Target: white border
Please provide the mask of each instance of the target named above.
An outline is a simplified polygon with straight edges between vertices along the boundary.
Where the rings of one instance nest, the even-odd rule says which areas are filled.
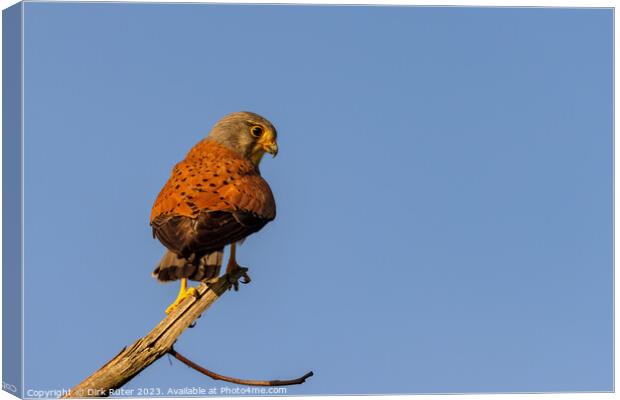
[[[403,0],[377,1],[359,0],[340,0],[336,3],[329,0],[316,0],[311,2],[295,0],[273,0],[269,1],[259,0],[246,0],[242,1],[229,1],[225,3],[258,4],[303,4],[326,5],[332,4],[355,5],[407,5],[430,6],[467,6],[490,7],[581,7],[585,8],[598,7],[615,7],[615,1],[552,0],[528,1],[505,0],[501,1],[478,0],[473,2],[465,0],[453,0],[449,2],[433,0],[419,1]],[[454,394],[446,395],[405,395],[400,398],[414,399],[431,397],[438,400],[454,399],[457,395],[458,399],[471,400],[490,397],[503,400],[522,399],[573,400],[586,398],[586,393],[520,394],[475,394],[459,395]],[[24,101],[23,92],[24,88],[23,51],[24,15],[22,11],[22,108],[21,112],[22,134],[21,140],[22,150],[22,188],[22,211],[21,220],[23,229],[24,217],[24,187],[23,183],[24,173]],[[618,280],[614,270],[614,382],[618,381],[618,371],[615,367],[616,353],[615,343],[617,332],[615,328],[615,311],[618,305],[615,290]],[[587,393],[587,399],[614,399],[618,396],[614,393]],[[23,340],[24,318],[24,270],[22,267],[22,338]],[[346,396],[353,399],[374,398],[387,399],[395,395],[365,396],[356,396]],[[614,156],[614,210],[618,205],[615,195],[615,177],[619,175]],[[617,71],[615,59],[615,44],[618,38],[614,18],[614,76]],[[24,362],[24,343],[22,339],[22,382],[25,389]],[[4,9],[16,3],[12,0],[0,0],[0,6]],[[614,78],[614,116],[613,125],[615,133],[615,114],[618,110],[615,100],[616,86],[616,81]],[[614,212],[614,266],[615,264],[615,249],[618,243],[615,233],[616,221],[616,216]],[[0,400],[15,398],[0,390]],[[161,3],[200,3],[194,2],[169,0]],[[24,260],[24,232],[22,228],[22,263]],[[137,3],[157,3],[151,0],[132,0]],[[617,154],[618,146],[614,139],[614,154]],[[314,398],[329,398],[334,396],[307,396]],[[254,399],[257,397],[239,397],[239,399]],[[223,3],[215,1],[204,1],[203,3]],[[262,397],[266,399],[275,399],[278,397]],[[2,189],[0,184],[0,207]],[[2,321],[0,321],[0,338],[1,334]],[[104,2],[102,1],[80,1],[84,2]],[[0,159],[2,145],[0,140]],[[0,376],[3,369],[0,364]],[[0,69],[2,63],[0,52]],[[0,109],[3,102],[0,98]],[[0,231],[0,242],[3,235]],[[0,162],[0,178],[2,168]],[[2,33],[0,28],[0,43]],[[0,214],[0,224],[3,219]],[[29,0],[26,2],[33,2],[37,1]],[[2,281],[0,275],[0,286]]]

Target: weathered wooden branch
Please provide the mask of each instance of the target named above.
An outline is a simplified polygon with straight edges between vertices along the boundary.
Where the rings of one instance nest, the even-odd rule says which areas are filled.
[[[130,346],[125,348],[116,356],[91,375],[69,391],[63,398],[75,397],[79,398],[90,397],[104,397],[109,395],[111,390],[118,389],[162,356],[169,353],[176,357],[173,348],[174,343],[184,330],[194,323],[197,318],[224,293],[232,286],[247,272],[247,268],[240,268],[229,275],[225,275],[208,285],[204,283],[197,288],[198,295],[194,297],[188,297],[159,323],[155,328],[144,337],[139,339]]]

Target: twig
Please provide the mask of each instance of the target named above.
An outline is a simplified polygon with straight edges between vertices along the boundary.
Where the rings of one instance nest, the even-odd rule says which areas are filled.
[[[149,333],[124,349],[116,356],[76,386],[68,391],[62,398],[77,397],[81,398],[90,397],[102,397],[109,396],[113,390],[118,389],[162,356],[169,353],[178,337],[212,304],[247,272],[247,268],[238,268],[229,275],[225,275],[208,285],[204,283],[197,288],[197,296],[187,298],[169,314]]]
[[[188,359],[173,349],[168,352],[174,357],[191,368],[215,380],[220,380],[237,384],[252,386],[282,386],[302,384],[309,378],[314,375],[312,370],[301,377],[290,380],[273,380],[267,381],[242,379],[220,375],[201,366]]]

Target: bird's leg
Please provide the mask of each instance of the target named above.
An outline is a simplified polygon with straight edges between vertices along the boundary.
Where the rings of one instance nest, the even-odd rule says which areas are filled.
[[[186,297],[191,296],[196,297],[198,292],[194,287],[187,288],[187,278],[182,278],[179,293],[177,297],[173,303],[165,309],[166,314],[168,314],[174,310]]]
[[[237,269],[242,268],[236,261],[236,243],[232,243],[230,246],[230,255],[229,260],[227,266],[226,273],[229,277],[231,273]],[[244,284],[250,283],[251,279],[246,271],[241,277],[241,282]],[[233,286],[235,291],[238,291],[239,285],[237,279],[236,281],[231,282]]]

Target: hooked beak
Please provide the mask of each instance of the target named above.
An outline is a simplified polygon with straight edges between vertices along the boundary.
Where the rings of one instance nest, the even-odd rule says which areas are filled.
[[[265,151],[266,152],[273,155],[274,158],[278,153],[278,146],[276,142],[275,141],[273,142],[263,144],[263,148]]]

